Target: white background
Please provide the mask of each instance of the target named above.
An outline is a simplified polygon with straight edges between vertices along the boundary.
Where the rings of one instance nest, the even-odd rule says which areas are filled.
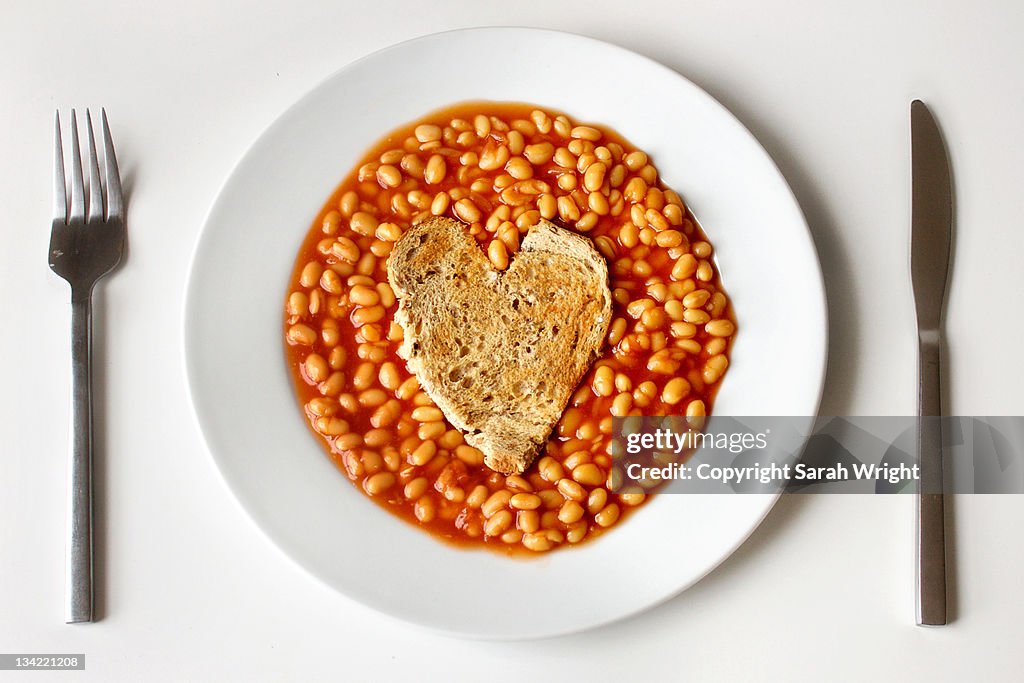
[[[909,100],[927,100],[946,134],[954,167],[958,227],[948,313],[947,413],[1024,415],[1021,290],[1024,87],[1024,7],[1016,2],[674,2],[662,1],[469,3],[267,2],[58,3],[0,1],[0,293],[4,321],[0,349],[0,652],[86,652],[88,669],[75,680],[467,680],[691,678],[796,680],[1016,679],[1020,674],[1024,499],[1014,496],[955,499],[954,624],[938,630],[913,627],[912,504],[910,497],[796,496],[784,498],[746,545],[701,583],[655,611],[590,633],[538,642],[494,643],[454,640],[383,618],[311,579],[264,538],[227,491],[193,423],[183,376],[180,320],[188,260],[209,206],[235,163],[261,131],[294,100],[336,69],[369,52],[423,33],[477,25],[535,25],[582,33],[636,50],[680,71],[726,105],[765,145],[796,192],[819,249],[830,299],[830,365],[823,414],[911,414],[915,406],[915,339],[907,263],[909,211]],[[49,227],[53,110],[106,106],[130,194],[129,245],[124,265],[96,291],[98,624],[69,626],[62,624],[64,507],[69,389],[69,291],[45,266]],[[658,97],[621,73],[597,97]],[[507,591],[486,607],[500,620],[502,600],[543,599]],[[495,78],[514,66],[497,55],[473,55],[495,62]],[[587,68],[566,55],[566,70]],[[786,301],[777,302],[784,330]]]

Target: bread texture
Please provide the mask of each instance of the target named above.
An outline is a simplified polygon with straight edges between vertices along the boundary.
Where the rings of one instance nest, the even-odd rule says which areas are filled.
[[[483,451],[485,464],[504,474],[523,473],[541,451],[581,378],[600,354],[611,318],[608,267],[589,239],[544,221],[530,230],[506,271],[497,271],[462,223],[438,216],[412,227],[395,245],[388,262],[388,278],[400,304],[395,318],[405,334],[399,352],[426,392],[454,426],[464,432],[467,443]]]

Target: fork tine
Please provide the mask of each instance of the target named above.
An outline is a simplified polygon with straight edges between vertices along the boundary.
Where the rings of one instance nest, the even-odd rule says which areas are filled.
[[[54,190],[53,219],[66,222],[67,216],[67,191],[64,172],[62,142],[59,113],[59,109],[55,115],[55,148],[54,171]]]
[[[105,107],[101,111],[107,193],[107,217],[121,218],[123,211],[123,203],[121,183],[117,161],[108,123]]]
[[[76,113],[73,108],[71,121],[72,133],[72,176],[71,199],[71,208],[69,222],[75,220],[84,221],[85,215],[85,203],[83,171],[81,161],[80,148]]]
[[[96,220],[102,221],[104,216],[102,190],[99,173],[98,161],[90,112],[87,108],[87,125],[89,156],[88,166],[89,178],[89,191],[88,218],[90,222]]]

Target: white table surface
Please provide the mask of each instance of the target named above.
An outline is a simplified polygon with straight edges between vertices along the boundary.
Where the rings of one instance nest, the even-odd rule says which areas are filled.
[[[908,104],[916,96],[933,107],[948,139],[956,178],[958,227],[948,317],[948,413],[1024,415],[1021,297],[1024,82],[1024,10],[1019,2],[671,2],[667,0],[477,3],[292,2],[0,2],[0,292],[5,322],[0,342],[0,652],[85,652],[87,671],[52,675],[83,680],[519,680],[763,679],[768,680],[1020,680],[1024,497],[960,496],[955,502],[954,623],[938,630],[913,627],[912,501],[909,497],[795,496],[784,498],[747,543],[708,578],[660,608],[616,625],[565,638],[511,644],[452,640],[382,617],[318,583],[271,545],[236,503],[218,474],[192,419],[183,375],[181,308],[190,255],[214,195],[248,145],[290,103],[333,71],[371,51],[423,33],[477,25],[535,25],[583,33],[639,51],[680,71],[730,108],[765,145],[789,181],[808,218],[823,264],[830,301],[832,350],[823,414],[913,414],[916,340],[907,266],[909,195]],[[130,195],[130,238],[125,264],[98,289],[96,304],[98,583],[100,622],[74,627],[61,623],[69,378],[69,311],[67,286],[45,267],[50,209],[53,110],[106,106]],[[626,82],[611,84],[615,96],[628,96]]]

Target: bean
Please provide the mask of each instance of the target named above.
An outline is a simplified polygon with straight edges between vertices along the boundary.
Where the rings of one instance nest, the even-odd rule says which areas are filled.
[[[586,169],[584,176],[584,186],[590,193],[598,193],[601,189],[607,173],[607,166],[601,162],[596,162],[589,165]],[[605,201],[607,204],[607,197]]]
[[[629,411],[632,407],[632,396],[628,393],[620,393],[615,398],[610,409],[611,415],[618,417],[624,417],[628,415]]]
[[[708,321],[705,325],[705,331],[709,334],[716,337],[729,337],[735,332],[735,326],[729,319],[717,319]]]
[[[541,499],[543,508],[546,510],[545,516],[549,515],[553,519],[557,516],[554,511],[560,507],[565,500],[558,491],[553,489],[543,489],[536,494]],[[542,519],[542,525],[544,525],[543,518]]]
[[[395,167],[389,164],[383,164],[376,170],[376,178],[381,187],[393,188],[398,186],[401,182],[402,176],[400,171]]]
[[[478,509],[488,497],[489,493],[488,487],[482,484],[477,484],[466,497],[465,502],[467,507],[473,509]]]
[[[409,500],[416,500],[425,494],[429,486],[429,480],[425,477],[421,476],[409,481],[405,486],[403,490],[404,496]]]
[[[428,160],[427,164],[424,170],[424,179],[427,184],[434,185],[441,183],[444,179],[447,173],[447,167],[443,156],[439,154],[433,154]]]
[[[418,438],[425,440],[438,439],[446,432],[446,427],[443,422],[437,421],[439,422],[431,422],[421,423],[417,431]]]
[[[592,141],[596,141],[601,138],[601,134],[599,130],[595,128],[587,126],[576,126],[571,129],[570,134],[572,138]]]
[[[402,383],[395,393],[397,399],[406,400],[411,398],[419,391],[420,387],[419,382],[416,376],[412,375]]]
[[[324,381],[328,374],[328,365],[326,360],[318,354],[312,352],[305,360],[303,364],[303,369],[307,380],[315,384]]]
[[[348,191],[344,193],[339,201],[339,209],[342,216],[349,219],[358,208],[359,202],[359,198],[356,192],[352,191]]]
[[[414,134],[416,138],[420,143],[424,143],[433,141],[440,140],[442,135],[442,130],[439,126],[431,124],[421,124],[415,128]]]
[[[555,147],[549,142],[543,142],[541,143],[527,145],[524,149],[523,153],[527,161],[534,165],[540,166],[549,162],[555,156]]]
[[[516,524],[519,529],[526,533],[534,533],[538,531],[540,527],[540,514],[535,510],[520,510],[516,515]]]
[[[348,422],[340,418],[327,416],[317,418],[316,423],[316,429],[322,434],[328,436],[339,436],[348,432],[350,427]]]
[[[640,320],[646,330],[655,330],[663,328],[666,324],[666,314],[664,310],[660,308],[654,307],[643,311]]]
[[[509,153],[517,155],[523,153],[525,145],[525,139],[523,133],[518,130],[513,130],[508,133],[507,140]]]
[[[692,339],[682,339],[675,343],[676,347],[681,349],[690,354],[696,354],[700,353],[701,349],[700,343]]]
[[[300,276],[300,283],[303,287],[312,288],[319,282],[323,269],[320,263],[316,261],[311,261],[304,266]]]
[[[358,433],[352,433],[350,432],[334,440],[334,444],[337,449],[342,451],[351,450],[360,446],[363,442],[362,435]],[[361,474],[363,469],[361,463],[359,469]]]
[[[607,505],[608,496],[607,491],[603,488],[595,488],[590,493],[588,497],[586,506],[589,513],[595,515],[603,509]]]
[[[350,290],[349,295],[349,300],[360,306],[376,306],[380,301],[379,293],[374,289],[370,287],[362,285],[357,285]]]
[[[537,200],[537,208],[540,216],[546,219],[552,219],[557,215],[558,211],[556,198],[551,193],[544,193],[539,196]]]
[[[347,359],[347,355],[343,347],[335,346],[331,351],[328,357],[328,363],[331,368],[336,370],[343,367]]]
[[[434,503],[429,497],[423,496],[414,504],[414,513],[418,521],[422,523],[428,523],[432,521],[436,514],[436,508]]]
[[[696,273],[698,265],[696,260],[692,254],[684,254],[677,260],[672,269],[671,275],[674,280],[683,280],[692,276]]]
[[[577,502],[573,500],[566,500],[562,505],[558,513],[558,520],[565,524],[572,524],[582,519],[585,511],[583,507]]]
[[[318,396],[306,403],[306,407],[312,415],[318,417],[331,416],[338,412],[338,405],[337,401],[322,396]]]
[[[630,153],[624,158],[624,162],[628,169],[632,171],[636,171],[646,166],[648,162],[648,157],[643,151],[635,151]]]
[[[641,492],[632,492],[628,493],[623,493],[619,495],[620,502],[627,506],[634,507],[643,503],[646,499],[646,495]]]
[[[311,346],[316,340],[316,334],[314,330],[305,324],[296,324],[289,327],[287,334],[287,339],[290,344],[295,345],[300,345]]]
[[[386,314],[386,312],[382,306],[377,305],[367,308],[357,308],[352,312],[351,317],[353,323],[359,326],[377,322],[383,319]]]
[[[697,325],[701,325],[710,321],[710,316],[706,311],[699,309],[687,309],[684,314],[684,321],[690,323]]]
[[[350,229],[361,235],[368,236],[373,235],[379,223],[378,219],[368,212],[361,211],[355,213],[350,220]]]
[[[521,543],[523,536],[522,532],[517,529],[510,529],[500,536],[503,543],[510,544],[517,544]]]
[[[484,533],[488,536],[499,536],[509,529],[513,521],[513,515],[509,510],[502,509],[498,511],[485,522],[484,529]]]
[[[572,478],[578,483],[587,486],[595,486],[599,485],[603,482],[604,476],[599,468],[594,463],[588,463],[577,466],[572,472]]]
[[[358,399],[361,406],[371,408],[375,408],[380,406],[387,402],[388,398],[387,394],[382,389],[372,389],[361,392]]]
[[[626,320],[622,318],[616,318],[609,327],[608,343],[613,346],[617,345],[622,339],[625,333],[627,325]]]
[[[494,267],[499,270],[505,270],[509,265],[509,257],[508,250],[504,242],[498,239],[491,241],[488,247],[488,257]]]
[[[655,241],[659,247],[668,248],[680,246],[683,242],[683,236],[681,232],[675,230],[667,229],[657,234]]]
[[[554,118],[553,129],[557,135],[563,138],[569,137],[571,130],[571,125],[568,119],[563,115],[559,115]]]
[[[413,410],[411,415],[412,419],[418,422],[431,422],[443,420],[444,416],[442,412],[439,408],[431,406],[419,406]]]
[[[691,388],[689,382],[685,379],[681,377],[677,377],[670,380],[666,383],[661,396],[663,402],[670,405],[674,405],[678,403],[689,393]]]
[[[389,472],[378,472],[367,479],[364,485],[366,492],[370,495],[377,495],[385,491],[394,485],[396,480],[394,475]]]
[[[531,493],[517,493],[511,497],[509,504],[514,508],[521,510],[534,510],[541,506],[542,501],[540,497]]]
[[[569,543],[575,544],[583,540],[587,533],[587,526],[585,522],[580,521],[570,527],[566,534],[566,538]]]
[[[531,112],[530,117],[539,132],[543,134],[547,134],[551,131],[553,123],[550,117],[544,112],[540,110],[535,110]]]
[[[419,466],[426,465],[433,458],[437,451],[437,447],[435,441],[423,441],[409,454],[408,459],[411,464]]]
[[[687,308],[698,308],[702,307],[707,303],[711,296],[710,292],[706,290],[695,290],[684,297],[682,301],[683,305]]]
[[[309,308],[310,300],[310,296],[301,291],[294,291],[288,297],[286,310],[289,316],[297,318],[305,318],[310,312]]]
[[[483,454],[480,450],[465,444],[459,444],[455,446],[456,457],[465,463],[470,466],[479,466],[483,464]],[[457,432],[453,432],[457,435],[462,436]]]
[[[483,114],[479,114],[475,116],[473,121],[474,129],[478,137],[485,137],[491,132],[491,123],[489,117]]]
[[[724,312],[728,304],[728,302],[725,296],[722,292],[717,292],[712,295],[709,307],[709,311],[712,316],[716,318],[721,316]]]
[[[370,419],[370,423],[375,427],[383,427],[392,424],[401,415],[401,404],[396,400],[392,399],[376,409]]]
[[[563,478],[558,482],[557,489],[565,498],[580,501],[586,497],[585,491],[579,483],[568,478]]]
[[[680,368],[680,362],[672,358],[664,350],[652,354],[648,361],[646,366],[649,371],[660,374],[670,375],[674,374]]]
[[[357,368],[352,380],[353,389],[360,391],[370,388],[372,386],[377,375],[377,370],[374,363],[370,362],[363,362]]]
[[[728,358],[724,355],[720,354],[710,357],[706,362],[702,373],[705,384],[711,384],[717,382],[728,367]]]
[[[396,390],[401,385],[401,378],[396,364],[392,362],[387,362],[382,364],[378,373],[378,379],[381,385],[385,388],[392,391]]]
[[[529,179],[533,177],[533,169],[529,161],[522,157],[514,157],[509,160],[505,166],[506,171],[514,178],[520,180],[525,179]]]
[[[569,196],[562,196],[557,199],[558,216],[563,220],[567,222],[579,220],[580,216],[579,209]]]
[[[728,346],[728,342],[727,338],[717,337],[707,341],[705,345],[705,352],[709,357],[712,356],[724,353]]]
[[[557,177],[557,184],[559,188],[567,192],[571,192],[577,188],[577,178],[575,174],[571,173],[563,173]]]
[[[510,475],[506,477],[505,482],[506,487],[512,490],[522,492],[533,492],[533,486],[523,477],[519,475]]]
[[[457,201],[454,208],[456,215],[465,222],[470,223],[478,222],[481,219],[482,215],[478,207],[468,198],[464,198]]]
[[[582,232],[587,232],[595,227],[599,218],[598,214],[593,211],[587,211],[576,223],[576,228]]]
[[[599,396],[611,396],[614,391],[614,372],[607,366],[600,366],[595,372],[593,382],[593,386],[595,393]]]
[[[608,505],[598,513],[595,516],[595,522],[602,527],[606,528],[611,526],[619,519],[620,513],[620,509],[618,505],[614,503]]]
[[[543,552],[551,549],[552,543],[550,539],[544,534],[532,533],[525,533],[522,538],[523,546],[532,551],[537,552]]]
[[[507,162],[510,156],[509,149],[503,145],[495,146],[489,143],[483,150],[480,155],[479,164],[480,169],[486,171],[492,171],[503,167]]]
[[[502,489],[493,493],[484,503],[481,507],[481,512],[488,518],[496,514],[499,510],[504,509],[513,495],[510,491]]]
[[[574,169],[577,164],[577,158],[566,147],[560,147],[554,151],[553,159],[556,165],[563,168],[570,169]]]

